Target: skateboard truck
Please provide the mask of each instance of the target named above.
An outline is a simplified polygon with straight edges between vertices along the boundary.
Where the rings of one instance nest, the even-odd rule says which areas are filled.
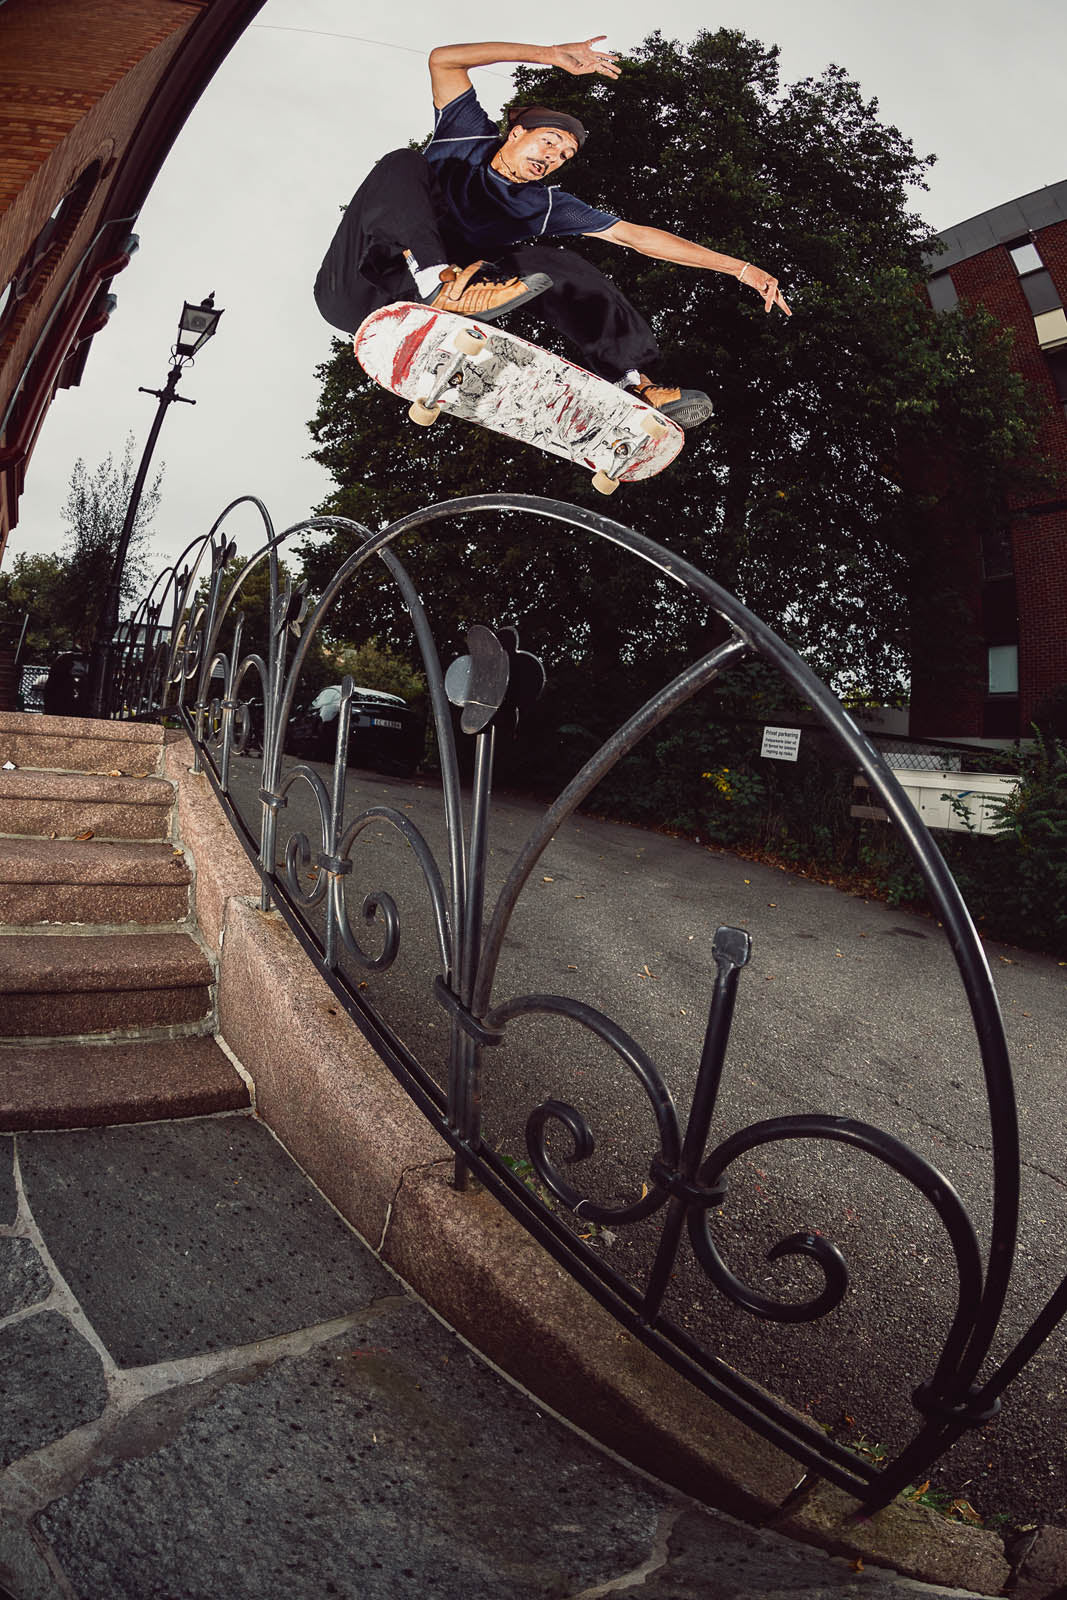
[[[410,420],[421,426],[429,426],[437,419],[441,408],[439,402],[446,388],[461,378],[461,370],[466,360],[478,354],[487,344],[487,335],[478,327],[471,325],[457,331],[452,342],[456,354],[439,375],[426,396],[413,402],[408,413]]]
[[[651,439],[658,440],[664,438],[669,431],[669,425],[653,408],[640,417],[640,427]],[[601,494],[610,495],[618,488],[620,479],[601,469],[593,473],[592,486]],[[612,447],[616,465],[625,465],[626,457],[631,453],[631,446],[625,441],[619,441]]]

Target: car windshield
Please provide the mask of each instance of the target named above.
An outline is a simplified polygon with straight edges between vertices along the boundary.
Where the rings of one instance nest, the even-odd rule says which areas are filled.
[[[328,722],[338,718],[342,688],[341,684],[333,684],[326,687],[319,692],[311,703],[310,710],[318,715],[321,721]],[[389,706],[406,707],[406,702],[400,697],[388,692],[353,686],[353,699],[365,702],[369,701]]]

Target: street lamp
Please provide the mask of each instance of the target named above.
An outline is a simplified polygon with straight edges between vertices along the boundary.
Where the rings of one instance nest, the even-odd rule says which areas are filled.
[[[152,456],[167,408],[174,401],[195,405],[195,400],[177,394],[176,389],[183,370],[214,334],[223,311],[215,307],[213,292],[198,304],[184,303],[176,342],[171,351],[172,365],[163,389],[139,388],[139,392],[155,395],[158,401],[157,410],[136,475],[110,574],[107,592],[92,649],[89,678],[90,686],[89,715],[96,717],[103,715],[107,671],[111,645],[118,626],[122,577],[138,509]]]
[[[185,301],[179,325],[179,336],[173,352],[176,358],[191,360],[215,333],[223,311],[214,307],[213,293],[197,305]]]

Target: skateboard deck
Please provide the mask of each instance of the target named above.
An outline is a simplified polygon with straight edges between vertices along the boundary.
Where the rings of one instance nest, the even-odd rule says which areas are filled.
[[[416,303],[398,302],[379,309],[366,318],[354,336],[354,353],[368,375],[389,391],[412,403],[408,416],[425,426],[442,414],[459,418],[561,457],[594,473],[594,487],[609,494],[621,483],[650,477],[667,468],[682,448],[685,433],[675,422],[615,385],[499,327]]]

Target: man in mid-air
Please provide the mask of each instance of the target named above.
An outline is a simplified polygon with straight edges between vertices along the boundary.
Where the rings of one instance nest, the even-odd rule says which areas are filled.
[[[493,320],[536,298],[536,314],[577,346],[582,364],[598,375],[623,386],[685,427],[694,427],[712,415],[709,396],[648,377],[660,354],[648,323],[604,274],[582,256],[530,241],[581,235],[605,239],[656,259],[733,276],[760,295],[766,309],[791,314],[774,277],[762,269],[657,228],[633,223],[592,207],[547,181],[580,152],[588,133],[577,118],[541,105],[514,106],[504,138],[479,104],[469,77],[470,68],[516,62],[555,67],[574,75],[620,76],[616,54],[594,48],[604,35],[582,42],[549,46],[489,42],[438,46],[428,56],[436,119],[433,137],[423,153],[405,149],[386,155],[369,174],[346,209],[315,282],[315,298],[328,323],[351,334],[372,311],[397,300],[414,300],[482,320]]]

